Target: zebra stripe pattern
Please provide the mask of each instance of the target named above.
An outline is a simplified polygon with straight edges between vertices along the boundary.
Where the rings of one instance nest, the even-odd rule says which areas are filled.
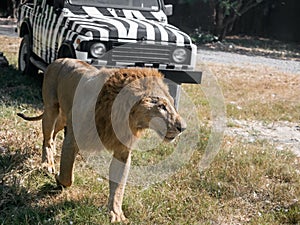
[[[167,18],[162,11],[153,12],[123,9],[118,10],[110,8],[99,8],[88,6],[79,6],[71,5],[66,3],[64,8],[60,13],[52,6],[46,4],[46,0],[43,3],[32,8],[25,4],[21,6],[19,23],[21,24],[24,20],[29,20],[32,27],[33,52],[47,63],[53,62],[58,57],[58,51],[64,42],[70,43],[74,48],[76,53],[76,57],[80,59],[91,63],[92,59],[87,51],[78,50],[78,43],[84,41],[101,41],[105,42],[112,41],[119,43],[136,43],[142,41],[147,45],[162,46],[172,46],[183,47],[187,46],[194,52],[195,46],[193,45],[189,36],[173,26],[166,23]],[[177,69],[181,65],[176,65]]]

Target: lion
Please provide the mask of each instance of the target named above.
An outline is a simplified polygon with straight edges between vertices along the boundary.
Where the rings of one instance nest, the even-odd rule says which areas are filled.
[[[126,182],[130,166],[132,147],[144,131],[149,128],[154,130],[164,141],[171,142],[185,130],[187,126],[185,121],[178,113],[174,106],[174,101],[169,92],[168,87],[163,81],[163,76],[158,70],[149,68],[127,68],[111,69],[105,68],[99,69],[89,64],[79,60],[66,58],[57,60],[49,65],[44,75],[42,93],[44,105],[44,111],[42,115],[34,117],[28,117],[22,114],[17,115],[28,121],[42,120],[43,139],[42,162],[50,172],[55,173],[54,157],[55,151],[55,138],[57,133],[65,128],[65,135],[61,152],[60,171],[55,176],[57,184],[67,187],[71,186],[73,179],[73,171],[75,158],[80,149],[75,134],[77,123],[82,123],[80,117],[78,121],[75,117],[76,112],[75,107],[92,109],[95,117],[90,119],[95,123],[96,129],[102,144],[101,148],[105,148],[111,151],[113,155],[109,170],[109,195],[108,206],[111,216],[111,222],[127,221],[122,210],[122,204]],[[90,101],[88,96],[81,98],[79,104],[75,97],[78,87],[85,89],[83,93],[91,93],[91,87],[97,87],[95,102]],[[122,95],[121,101],[116,100]],[[88,137],[90,133],[84,134]]]

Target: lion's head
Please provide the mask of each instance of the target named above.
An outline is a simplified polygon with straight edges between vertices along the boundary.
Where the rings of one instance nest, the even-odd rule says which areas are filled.
[[[146,96],[141,99],[132,109],[130,115],[131,129],[145,129],[149,128],[154,130],[164,141],[168,142],[172,141],[186,129],[186,123],[178,113],[174,107],[174,103],[169,100],[169,96],[160,97],[156,96]]]
[[[129,68],[127,69],[114,70],[113,73],[104,85],[98,98],[96,117],[99,132],[101,139],[107,148],[113,149],[132,145],[145,129],[153,129],[165,142],[171,142],[186,129],[186,123],[178,113],[174,106],[174,101],[169,93],[168,86],[164,83],[162,74],[154,69]]]

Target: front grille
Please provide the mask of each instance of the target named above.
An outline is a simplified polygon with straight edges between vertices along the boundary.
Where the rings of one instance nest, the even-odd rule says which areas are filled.
[[[170,62],[171,48],[170,46],[160,45],[154,44],[156,45],[137,43],[133,43],[135,44],[126,44],[120,45],[114,44],[113,48],[111,52],[111,60],[114,62],[124,62],[147,63],[155,63],[162,64],[160,63],[169,64]]]

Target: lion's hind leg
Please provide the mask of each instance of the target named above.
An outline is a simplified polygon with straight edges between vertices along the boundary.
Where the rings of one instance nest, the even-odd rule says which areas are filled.
[[[54,155],[55,153],[55,143],[54,136],[56,124],[59,113],[59,106],[57,105],[52,106],[54,107],[49,107],[45,108],[45,109],[42,122],[43,134],[44,139],[43,142],[42,161],[42,165],[47,168],[50,173],[55,173]]]
[[[66,119],[61,115],[63,114],[59,114],[59,115],[56,121],[54,131],[53,136],[52,138],[54,142],[53,147],[53,154],[56,155],[56,137],[58,133],[59,132],[64,129],[64,135],[66,135]]]

